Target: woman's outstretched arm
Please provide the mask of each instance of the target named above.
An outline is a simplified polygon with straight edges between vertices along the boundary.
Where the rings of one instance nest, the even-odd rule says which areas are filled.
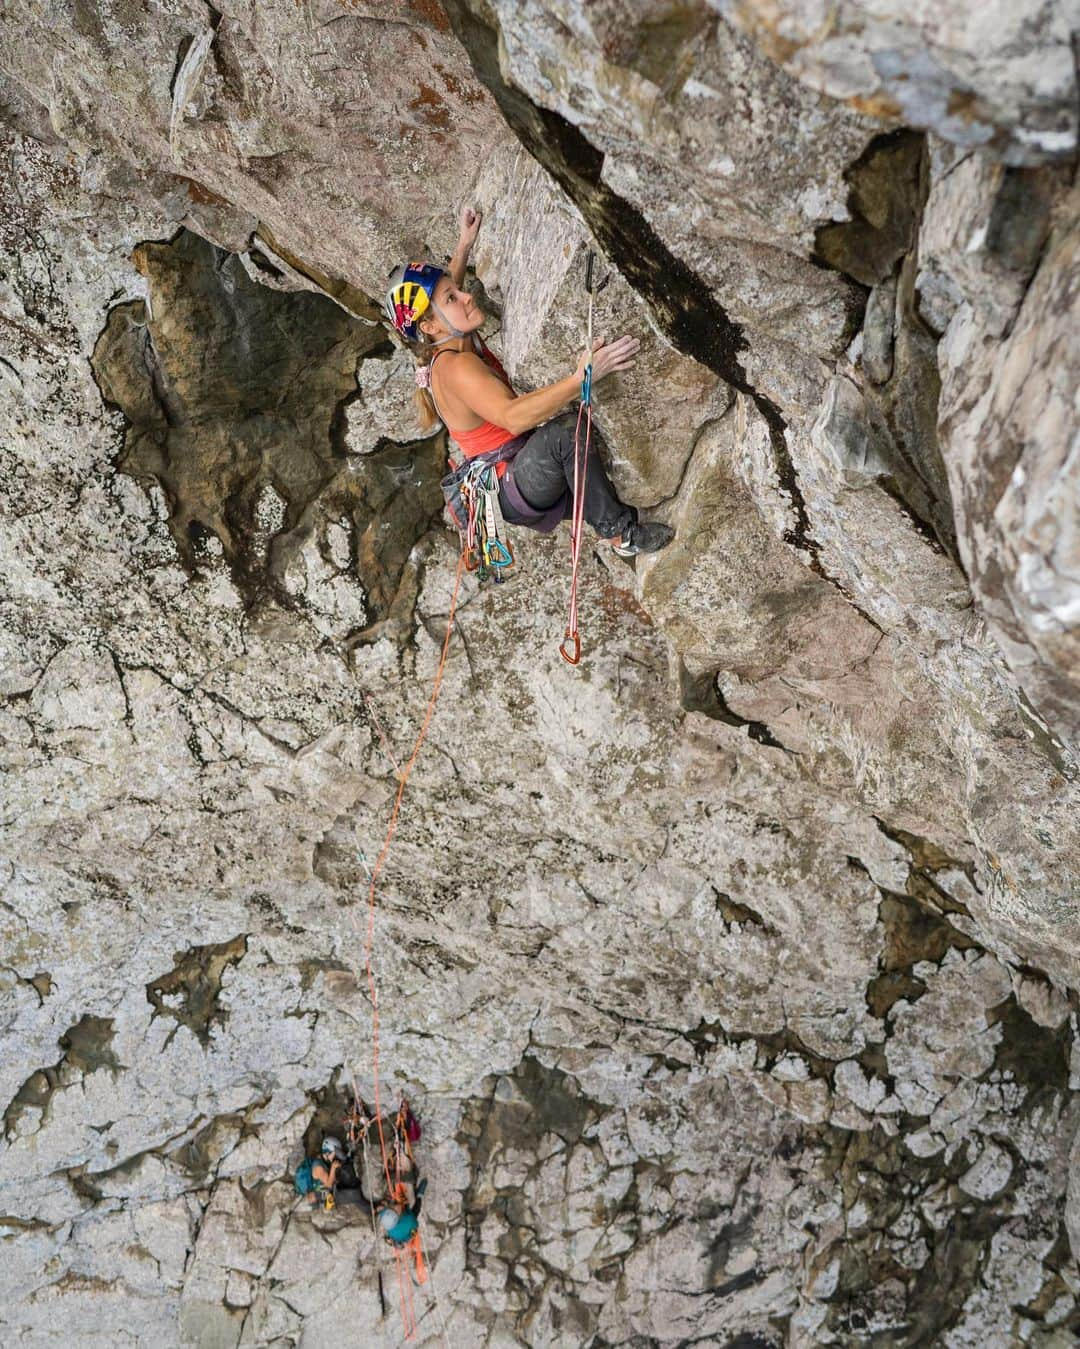
[[[529,394],[516,397],[479,357],[467,352],[456,359],[447,374],[453,394],[478,416],[519,436],[548,420],[578,396],[589,354],[583,351],[575,373]],[[624,336],[607,345],[602,338],[595,340],[592,359],[594,383],[608,374],[632,368],[639,343],[637,338]]]

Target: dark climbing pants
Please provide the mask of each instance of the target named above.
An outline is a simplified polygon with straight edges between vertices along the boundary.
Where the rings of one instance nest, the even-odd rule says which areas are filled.
[[[545,510],[555,505],[568,491],[573,491],[575,426],[578,414],[574,412],[562,415],[535,429],[513,461],[511,469],[515,486],[525,502],[537,510]],[[636,510],[621,503],[609,478],[597,449],[601,440],[594,425],[590,441],[585,491],[584,518],[602,538],[613,538],[622,534],[636,518]],[[584,442],[585,421],[583,417],[580,435]],[[508,523],[517,523],[507,514]]]

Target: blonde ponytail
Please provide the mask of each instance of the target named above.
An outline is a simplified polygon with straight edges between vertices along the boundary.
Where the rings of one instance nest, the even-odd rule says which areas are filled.
[[[415,392],[415,402],[419,421],[423,431],[428,431],[441,421],[429,390],[418,386]],[[431,365],[432,360],[439,348],[424,336],[413,346],[418,371]]]

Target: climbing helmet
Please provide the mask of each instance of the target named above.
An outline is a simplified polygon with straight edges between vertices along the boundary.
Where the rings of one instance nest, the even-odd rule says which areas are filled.
[[[416,260],[396,268],[390,274],[385,306],[388,317],[393,327],[412,343],[420,337],[419,321],[432,303],[434,288],[445,271],[434,264]]]

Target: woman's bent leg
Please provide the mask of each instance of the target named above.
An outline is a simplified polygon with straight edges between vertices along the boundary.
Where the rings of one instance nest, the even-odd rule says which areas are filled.
[[[512,470],[514,483],[524,500],[536,510],[544,510],[554,505],[566,491],[573,488],[576,413],[558,417],[536,429],[513,461]],[[591,437],[586,478],[584,513],[586,519],[601,537],[612,538],[623,534],[636,517],[636,512],[619,501],[597,449],[599,438],[594,429]],[[584,441],[585,422],[583,418],[580,435]]]

